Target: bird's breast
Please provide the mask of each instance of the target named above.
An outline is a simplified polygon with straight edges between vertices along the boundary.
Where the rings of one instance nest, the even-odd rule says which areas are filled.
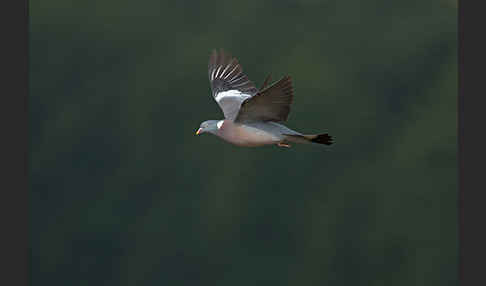
[[[229,120],[225,120],[219,130],[218,135],[223,139],[235,145],[251,147],[254,146],[259,146],[278,143],[281,139],[280,137],[258,128],[246,125],[241,124],[237,124]]]

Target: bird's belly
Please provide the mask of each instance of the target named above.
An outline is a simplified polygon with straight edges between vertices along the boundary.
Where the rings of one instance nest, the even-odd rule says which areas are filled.
[[[272,134],[256,128],[245,126],[233,126],[233,128],[229,129],[225,137],[225,139],[232,143],[236,145],[249,147],[253,147],[277,143],[282,139]]]

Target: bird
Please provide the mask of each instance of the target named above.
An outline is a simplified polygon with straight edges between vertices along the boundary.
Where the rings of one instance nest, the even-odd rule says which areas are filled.
[[[283,122],[287,121],[289,115],[294,93],[291,77],[287,75],[270,85],[271,75],[267,76],[259,90],[244,72],[237,58],[230,56],[232,55],[221,48],[219,50],[213,49],[210,55],[208,63],[208,75],[212,96],[223,112],[224,119],[216,120],[207,120],[201,123],[195,135],[206,133],[214,135],[231,144],[242,147],[255,147],[267,145],[275,145],[279,147],[291,148],[291,143],[311,143],[327,145],[333,144],[333,137],[327,133],[311,134],[303,134],[284,126]]]

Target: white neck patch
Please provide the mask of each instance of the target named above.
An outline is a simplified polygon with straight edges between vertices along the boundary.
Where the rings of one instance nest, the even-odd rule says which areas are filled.
[[[222,126],[224,122],[224,120],[221,120],[217,122],[217,127],[219,130]]]

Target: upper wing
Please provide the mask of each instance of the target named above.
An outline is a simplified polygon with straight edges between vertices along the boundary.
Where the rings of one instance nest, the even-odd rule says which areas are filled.
[[[293,98],[293,89],[291,79],[288,75],[277,82],[268,87],[267,87],[260,91],[254,96],[246,99],[242,104],[238,114],[234,122],[266,121],[273,121],[278,122],[287,120]]]
[[[256,94],[258,91],[254,84],[251,82],[243,72],[241,67],[236,58],[233,58],[222,49],[218,52],[214,49],[208,62],[208,75],[213,96],[224,113],[225,118],[232,120],[236,118],[242,102],[248,98]]]

